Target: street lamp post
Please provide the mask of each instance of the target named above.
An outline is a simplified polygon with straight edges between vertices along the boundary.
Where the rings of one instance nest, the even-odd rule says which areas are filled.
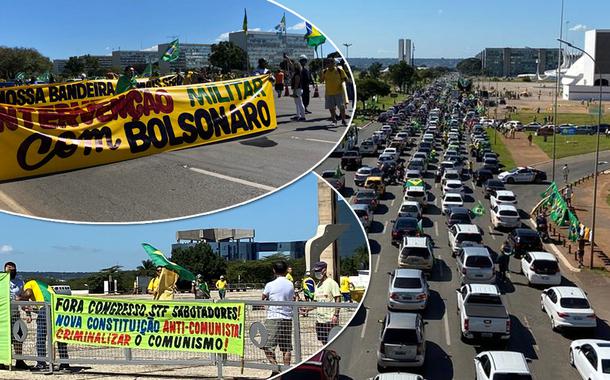
[[[599,157],[600,137],[600,129],[602,113],[602,100],[603,96],[602,77],[601,70],[594,57],[584,50],[568,42],[558,39],[562,43],[566,44],[567,46],[579,51],[588,56],[593,61],[595,69],[599,79],[599,99],[598,118],[595,161],[594,164],[594,186],[593,193],[592,214],[591,237],[590,266],[590,268],[593,268],[594,249],[596,214],[597,196],[598,174]]]
[[[349,47],[353,45],[354,44],[348,43],[343,43],[343,46],[347,47],[346,48],[346,59],[349,59]]]
[[[560,87],[561,73],[562,40],[563,36],[564,0],[561,0],[561,10],[560,33],[558,53],[558,59],[556,77],[556,84],[554,104],[553,127],[553,143],[552,166],[552,181],[555,181],[556,155],[556,134],[558,131],[557,115],[558,113],[558,100]]]

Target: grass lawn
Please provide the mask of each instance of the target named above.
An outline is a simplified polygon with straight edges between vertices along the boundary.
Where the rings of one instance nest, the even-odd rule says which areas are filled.
[[[371,100],[367,101],[367,109],[376,107],[380,109],[386,109],[390,107],[407,99],[408,95],[403,93],[397,93],[398,96],[395,99],[390,96],[379,97],[376,103]]]
[[[593,135],[556,135],[556,157],[560,158],[587,153],[594,152],[596,147],[596,142],[597,136]],[[544,137],[540,136],[534,136],[534,142],[550,157],[552,157],[553,149],[553,136],[547,136],[547,142],[544,142]],[[600,150],[610,150],[610,138],[606,138],[605,135],[600,137]]]
[[[352,125],[353,125],[357,127],[360,127],[369,122],[370,120],[369,118],[362,116],[356,116],[353,118]]]
[[[498,154],[500,163],[504,165],[504,170],[509,170],[517,166],[513,159],[511,154],[504,144],[500,136],[498,136],[497,140],[495,145],[494,143],[494,131],[490,128],[486,130],[486,132],[488,137],[493,151]]]
[[[557,121],[561,124],[567,124],[569,123],[579,125],[597,125],[597,115],[585,113],[557,113]],[[533,122],[536,117],[536,121],[542,124],[545,116],[553,116],[553,113],[543,112],[537,114],[534,112],[518,112],[510,114],[510,120],[518,120],[525,124]],[[610,115],[604,114],[602,117],[602,123],[610,123]]]

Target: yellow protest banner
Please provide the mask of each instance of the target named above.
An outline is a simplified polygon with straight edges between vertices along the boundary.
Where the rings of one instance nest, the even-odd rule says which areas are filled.
[[[0,181],[65,171],[115,162],[222,141],[275,129],[277,124],[272,85],[268,75],[201,84],[170,87],[134,89],[124,93],[94,101],[83,105],[71,106],[60,104],[44,107],[15,106],[0,104],[0,150],[2,157],[0,168]]]
[[[70,106],[81,105],[91,101],[115,95],[116,79],[107,79],[105,80],[90,80],[61,83],[29,85],[0,88],[0,105],[4,104],[20,106],[31,106],[33,107],[63,104],[67,107]],[[138,88],[144,88],[163,87],[183,85],[183,77],[174,74],[160,77],[142,78],[136,78]]]
[[[106,347],[138,348],[143,349],[207,352],[233,354],[243,356],[244,350],[244,322],[245,304],[238,302],[225,303],[193,302],[174,302],[139,300],[125,300],[52,294],[51,316],[52,320],[53,342],[59,342]]]

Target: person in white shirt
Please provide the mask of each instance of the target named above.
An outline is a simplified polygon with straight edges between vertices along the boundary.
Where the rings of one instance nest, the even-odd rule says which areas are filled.
[[[267,312],[267,317],[265,324],[268,334],[268,341],[263,349],[270,363],[277,364],[275,353],[275,347],[278,346],[283,355],[283,364],[289,366],[291,361],[292,341],[292,306],[269,306]],[[275,301],[294,301],[295,295],[293,283],[286,278],[288,264],[284,261],[278,261],[273,264],[273,271],[276,279],[266,284],[262,296],[262,300]]]
[[[4,266],[4,271],[10,274],[10,301],[25,301],[28,299],[25,294],[24,289],[24,281],[17,276],[17,265],[13,262],[6,262]],[[16,320],[21,319],[19,308],[13,304],[11,307],[11,324],[15,322]],[[15,354],[18,355],[23,355],[23,344],[13,339],[12,341]],[[22,360],[16,360],[16,369],[24,370],[28,370],[29,366]],[[28,314],[26,321],[28,324],[32,320],[30,315]]]

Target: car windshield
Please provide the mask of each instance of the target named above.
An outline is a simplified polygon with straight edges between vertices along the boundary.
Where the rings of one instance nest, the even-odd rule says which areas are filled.
[[[406,192],[406,195],[409,197],[416,197],[414,198],[422,197],[424,196],[424,192],[419,190],[410,190]]]
[[[448,183],[447,186],[449,188],[455,189],[463,187],[461,183]]]
[[[399,329],[387,328],[384,333],[383,342],[387,344],[399,344],[410,345],[417,344],[418,342],[416,331],[411,329]]]
[[[469,224],[471,223],[471,219],[469,215],[461,213],[456,213],[458,214],[451,214],[450,219],[450,221],[455,223],[456,224]]]
[[[405,247],[401,253],[401,256],[405,257],[410,256],[412,256],[424,258],[428,258],[430,257],[430,253],[428,249],[423,247]]]
[[[535,271],[538,273],[548,273],[553,274],[559,271],[558,263],[556,261],[548,260],[536,260],[534,261]]]
[[[493,375],[493,380],[532,380],[532,378],[530,374],[524,374],[504,373],[498,373]]]
[[[393,287],[403,289],[418,289],[422,288],[421,279],[419,278],[401,277],[397,277],[394,281]]]
[[[504,185],[501,181],[497,180],[488,180],[487,183],[487,187],[498,188],[504,188]]]
[[[610,360],[608,359],[605,359],[601,360],[601,369],[602,373],[606,374],[610,374]]]
[[[481,243],[483,237],[479,234],[473,233],[461,233],[456,237],[456,241],[459,243],[466,241],[476,242],[477,243]]]
[[[568,297],[566,298],[562,298],[560,299],[560,303],[561,307],[571,309],[589,309],[590,305],[586,298],[574,298]]]
[[[370,199],[375,198],[375,193],[371,192],[363,193],[365,192],[358,192],[356,195],[356,199]]]
[[[446,202],[456,202],[461,203],[462,201],[461,197],[459,196],[446,196],[445,199]]]
[[[503,195],[498,197],[498,200],[503,201],[509,202],[513,202],[515,199],[515,197],[513,196]]]
[[[395,228],[398,229],[413,228],[417,228],[417,224],[418,224],[417,220],[414,218],[400,218],[396,220]]]
[[[468,267],[481,268],[489,268],[493,266],[493,264],[489,257],[483,256],[471,256],[466,259],[466,263],[464,264]]]
[[[411,213],[413,212],[417,212],[419,211],[416,205],[405,205],[401,207],[401,212],[407,212]]]
[[[455,173],[446,173],[445,176],[446,179],[457,179],[455,180],[459,179],[459,174]]]
[[[470,295],[468,298],[468,303],[474,304],[495,305],[502,305],[502,303],[501,299],[498,295],[484,294],[473,294],[475,295]]]
[[[500,216],[514,217],[518,217],[519,215],[520,214],[516,211],[514,210],[501,210],[499,213]]]
[[[362,168],[357,171],[357,174],[362,175],[367,175],[371,173],[371,169],[369,168]]]

